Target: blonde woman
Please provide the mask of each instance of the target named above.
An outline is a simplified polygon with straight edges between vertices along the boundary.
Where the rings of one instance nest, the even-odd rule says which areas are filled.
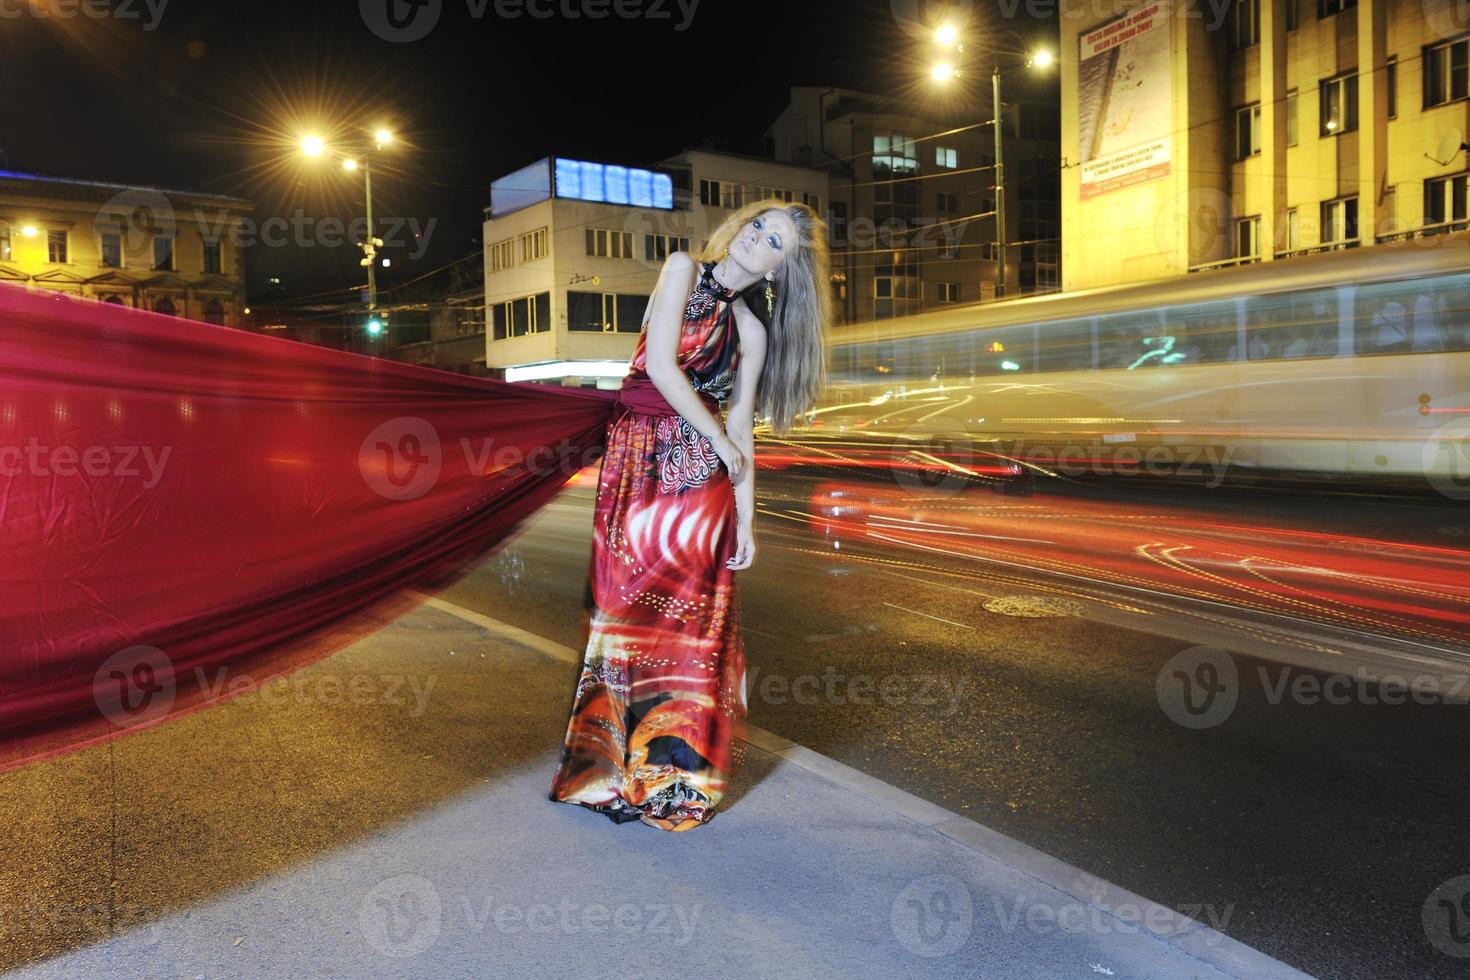
[[[588,594],[588,642],[550,799],[596,809],[619,823],[636,819],[663,830],[684,831],[710,820],[744,754],[745,670],[735,573],[750,567],[755,555],[753,452],[756,408],[777,435],[789,431],[815,403],[826,381],[824,342],[831,306],[825,224],[809,206],[767,199],[737,211],[717,229],[698,259],[677,251],[663,265],[608,431],[598,482]],[[729,412],[722,425],[719,401],[729,397]]]

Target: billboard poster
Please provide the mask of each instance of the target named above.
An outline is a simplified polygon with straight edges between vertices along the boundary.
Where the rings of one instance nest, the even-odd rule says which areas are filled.
[[[1085,198],[1169,174],[1171,161],[1172,88],[1172,51],[1169,3],[1159,0],[1138,7],[1079,36],[1079,157],[1081,162],[1080,197]]]

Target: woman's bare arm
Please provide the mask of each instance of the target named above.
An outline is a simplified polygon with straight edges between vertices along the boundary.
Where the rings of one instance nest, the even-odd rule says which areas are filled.
[[[725,427],[731,439],[745,456],[747,464],[741,477],[733,482],[735,493],[738,523],[750,527],[754,514],[754,410],[758,383],[764,364],[766,348],[765,328],[758,319],[741,301],[737,301],[734,310],[740,341],[740,352],[735,385]]]

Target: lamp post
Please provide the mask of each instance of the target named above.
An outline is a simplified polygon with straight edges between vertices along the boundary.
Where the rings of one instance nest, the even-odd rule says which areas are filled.
[[[350,173],[361,169],[364,178],[366,231],[365,240],[358,244],[364,255],[359,264],[367,270],[368,302],[369,317],[367,323],[368,334],[375,338],[383,331],[383,320],[377,313],[376,263],[377,249],[385,243],[375,236],[372,203],[371,163],[372,155],[393,141],[392,133],[385,128],[378,128],[373,134],[372,142],[355,156],[348,155],[342,158],[343,170]],[[302,153],[310,157],[320,157],[326,152],[325,143],[319,136],[309,135],[301,140]]]
[[[1006,294],[1007,236],[1003,147],[1003,102],[1001,96],[1000,49],[996,48],[992,74],[992,121],[995,156],[994,171],[996,238],[996,297],[1001,299]],[[942,25],[935,33],[936,43],[942,47],[954,46],[960,53],[965,49],[953,27]],[[1052,62],[1050,51],[1040,50],[1026,57],[1025,67],[1048,67]],[[934,66],[930,73],[933,78],[942,82],[961,74],[960,70],[943,63]],[[1020,47],[1013,53],[1024,53],[1025,41],[1013,30],[1002,33],[1016,39]]]

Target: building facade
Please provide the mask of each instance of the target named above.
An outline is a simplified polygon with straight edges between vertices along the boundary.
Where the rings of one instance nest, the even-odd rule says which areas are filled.
[[[245,279],[239,227],[254,205],[248,200],[226,196],[0,171],[0,281],[59,291],[86,298],[230,326],[244,325]]]
[[[484,228],[485,364],[490,373],[510,381],[539,381],[578,386],[617,388],[624,377],[642,327],[642,318],[666,256],[676,250],[697,254],[732,210],[766,197],[807,202],[820,209],[827,198],[826,172],[716,151],[690,149],[647,170],[556,157],[546,158],[493,182]]]
[[[799,86],[792,89],[790,103],[766,133],[777,160],[830,170],[832,199],[828,216],[842,322],[859,322],[903,316],[939,306],[1056,290],[1059,284],[1059,195],[1057,106],[1050,99],[1006,98],[1002,114],[1006,215],[1005,285],[1000,288],[1000,240],[996,233],[995,144],[991,103],[972,96],[917,102],[844,89]],[[990,98],[989,74],[985,75],[984,96]]]
[[[1174,1],[1134,3],[1063,0],[1060,7],[1063,100],[1062,137],[1069,163],[1063,174],[1063,284],[1069,290],[1145,280],[1242,263],[1277,261],[1324,249],[1370,247],[1407,236],[1428,238],[1466,226],[1467,159],[1462,146],[1470,107],[1470,26],[1452,0],[1235,0],[1214,16],[1207,5]]]

